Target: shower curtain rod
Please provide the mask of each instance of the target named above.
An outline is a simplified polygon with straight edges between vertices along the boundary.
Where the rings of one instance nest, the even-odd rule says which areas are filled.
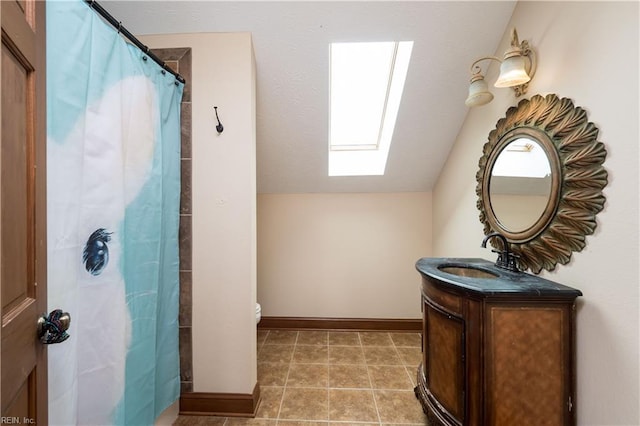
[[[121,22],[116,20],[113,16],[94,0],[84,0],[86,3],[110,24],[115,28],[117,28],[119,33],[126,37],[131,42],[158,64],[167,72],[175,76],[178,81],[184,84],[186,83],[185,79],[179,74],[169,68],[167,64],[150,51],[148,47],[141,42],[123,26]]]

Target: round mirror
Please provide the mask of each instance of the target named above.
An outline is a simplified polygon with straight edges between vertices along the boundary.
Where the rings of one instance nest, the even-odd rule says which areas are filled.
[[[508,143],[499,154],[491,170],[489,185],[489,197],[492,209],[498,222],[503,228],[512,232],[522,232],[536,224],[544,212],[548,203],[551,192],[551,170],[549,161],[542,147],[533,139],[526,137],[521,137]]]
[[[558,154],[552,141],[545,133],[536,128],[524,127],[517,127],[502,135],[489,156],[482,186],[486,203],[486,212],[493,229],[505,235],[510,242],[524,243],[533,239],[545,229],[556,212],[559,192],[561,171]]]
[[[519,256],[520,267],[538,273],[542,269],[553,270],[557,263],[566,264],[570,259],[572,251],[581,251],[585,244],[585,236],[593,233],[596,225],[595,215],[603,209],[605,199],[601,192],[607,182],[607,173],[602,166],[606,155],[604,145],[596,140],[598,131],[594,124],[587,121],[586,112],[574,106],[571,100],[551,95],[544,97],[537,95],[528,100],[522,100],[517,106],[508,109],[505,117],[499,120],[484,147],[477,175],[478,206],[485,235],[497,231],[504,235],[511,244],[512,251]]]

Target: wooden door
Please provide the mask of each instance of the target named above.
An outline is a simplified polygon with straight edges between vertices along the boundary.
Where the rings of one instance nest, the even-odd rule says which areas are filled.
[[[4,423],[47,425],[47,380],[46,349],[37,339],[36,325],[38,317],[46,311],[46,207],[45,48],[45,1],[25,0],[2,0],[0,10],[2,37],[0,71],[1,120],[0,141],[0,274],[2,327],[0,333],[1,360],[0,365],[1,377],[0,400]]]

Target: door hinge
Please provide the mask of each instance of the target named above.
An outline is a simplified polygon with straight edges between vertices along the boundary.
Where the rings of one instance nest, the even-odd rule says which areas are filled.
[[[568,400],[568,411],[571,412],[572,412],[572,406],[573,408],[572,401],[572,397],[570,396]]]

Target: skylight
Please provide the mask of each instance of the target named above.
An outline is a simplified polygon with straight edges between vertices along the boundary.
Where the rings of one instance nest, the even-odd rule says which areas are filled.
[[[404,85],[413,43],[407,42],[332,43],[330,47],[331,67],[329,150],[329,176],[384,175],[387,159]]]
[[[541,146],[527,138],[521,138],[512,142],[501,152],[494,165],[492,171],[492,176],[520,177],[537,178],[544,178],[551,175],[551,171],[549,161],[544,151]]]

